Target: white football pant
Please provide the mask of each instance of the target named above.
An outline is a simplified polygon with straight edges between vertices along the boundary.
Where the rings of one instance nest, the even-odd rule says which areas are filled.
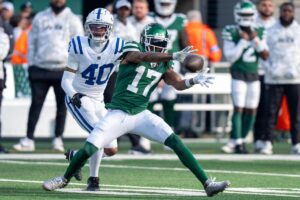
[[[232,86],[231,84],[232,90],[232,99],[234,106],[242,108],[256,109],[258,105],[260,97],[260,83],[259,81],[247,82],[240,80],[232,79]]]
[[[159,143],[164,144],[165,140],[174,132],[169,125],[161,118],[148,110],[145,110],[135,115],[131,115],[127,113],[120,110],[108,110],[108,112],[104,118],[96,124],[96,126],[87,139],[87,142],[91,143],[100,149],[110,143],[117,138],[127,133],[131,133],[139,135],[148,139]]]
[[[89,133],[91,133],[97,123],[97,122],[101,121],[104,116],[106,115],[107,111],[103,102],[89,97],[85,96],[81,98],[81,103],[82,103],[80,108],[78,108],[71,103],[71,98],[67,96],[65,98],[65,103],[68,110],[80,126]],[[93,177],[98,177],[99,170],[101,161],[103,154],[103,149],[101,148],[89,159],[90,169],[90,176]],[[117,148],[117,142],[116,138],[112,141],[103,147],[104,148]]]

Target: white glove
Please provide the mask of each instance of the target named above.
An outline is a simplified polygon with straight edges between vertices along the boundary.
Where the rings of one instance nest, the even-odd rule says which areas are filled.
[[[194,85],[195,84],[200,84],[202,86],[209,87],[209,84],[213,84],[212,80],[215,78],[206,73],[209,71],[209,68],[206,68],[204,69],[197,74],[198,75],[193,78]]]
[[[173,60],[179,61],[179,62],[183,63],[183,62],[187,56],[188,55],[191,53],[198,51],[199,50],[194,49],[196,50],[192,50],[193,47],[191,46],[189,46],[180,51],[173,53],[172,56]]]

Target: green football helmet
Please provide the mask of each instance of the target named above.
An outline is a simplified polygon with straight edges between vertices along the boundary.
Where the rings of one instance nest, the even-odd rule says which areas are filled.
[[[252,27],[254,26],[257,13],[257,11],[256,7],[251,1],[247,0],[243,0],[235,5],[234,10],[234,14],[235,22],[239,25],[245,27]]]
[[[150,23],[152,24],[148,24],[143,30],[141,34],[141,38],[140,42],[143,47],[144,45],[145,50],[151,52],[166,52],[167,50],[168,43],[169,39],[169,36],[167,30],[161,25],[157,23]]]

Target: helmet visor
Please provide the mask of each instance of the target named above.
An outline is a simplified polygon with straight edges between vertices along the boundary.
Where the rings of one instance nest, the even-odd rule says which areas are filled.
[[[101,24],[88,24],[89,29],[91,33],[94,36],[92,37],[100,38],[104,38],[107,34],[109,30],[109,25]]]
[[[145,44],[147,48],[146,50],[148,51],[155,52],[165,52],[167,49],[168,41],[169,40],[164,38],[162,39],[155,38],[149,37],[147,37],[145,43]]]

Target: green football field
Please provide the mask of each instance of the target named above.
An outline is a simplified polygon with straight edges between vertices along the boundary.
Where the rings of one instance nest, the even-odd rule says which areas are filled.
[[[138,200],[147,199],[151,200],[158,199],[206,199],[202,186],[190,172],[183,167],[183,166],[170,151],[164,149],[159,145],[154,145],[155,154],[152,156],[134,156],[125,154],[129,145],[125,142],[120,145],[120,153],[113,158],[103,160],[101,170],[101,192],[88,192],[84,190],[86,185],[85,183],[88,176],[88,166],[84,167],[84,180],[81,182],[74,180],[64,189],[53,192],[46,192],[41,187],[42,181],[63,174],[67,164],[62,155],[45,150],[50,146],[50,142],[41,142],[38,147],[39,154],[16,154],[12,151],[10,154],[0,155],[0,199],[46,199],[127,199],[134,199]],[[237,200],[249,199],[258,200],[271,200],[300,199],[300,157],[288,155],[290,145],[286,144],[274,145],[280,155],[268,156],[253,155],[239,156],[223,155],[218,151],[221,144],[213,143],[195,143],[193,142],[188,144],[210,176],[215,177],[219,180],[230,180],[232,184],[230,188],[225,192],[214,197],[212,199]],[[66,146],[76,147],[81,145],[81,142],[68,142]],[[8,147],[12,144],[8,142],[4,144]]]

